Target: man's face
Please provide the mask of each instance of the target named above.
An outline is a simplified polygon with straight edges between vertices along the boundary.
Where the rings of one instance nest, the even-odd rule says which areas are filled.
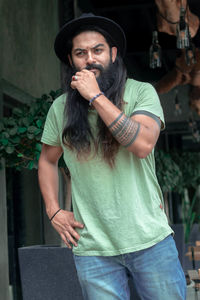
[[[78,71],[80,71],[84,69],[88,69],[95,74],[96,77],[99,77],[100,73],[108,67],[110,63],[115,61],[117,53],[117,48],[115,47],[110,48],[103,35],[97,32],[93,31],[86,31],[79,34],[73,38],[72,43],[72,47],[71,56],[68,56],[71,65]]]

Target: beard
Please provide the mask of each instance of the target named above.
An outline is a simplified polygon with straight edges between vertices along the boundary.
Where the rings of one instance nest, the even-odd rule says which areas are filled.
[[[86,66],[85,69],[90,70],[95,69],[99,70],[99,75],[96,79],[100,89],[107,97],[107,93],[110,89],[115,81],[117,69],[114,62],[113,64],[110,58],[109,64],[104,68],[102,65],[98,64],[91,64]],[[78,69],[73,65],[72,64],[70,77],[68,83],[69,86],[70,84],[72,75],[76,73],[78,71],[82,71]],[[87,102],[80,94],[77,90],[74,90],[73,89],[72,94],[76,94],[76,98],[77,97],[88,104]],[[75,100],[76,101],[74,98],[73,101]]]
[[[113,64],[111,60],[110,61],[107,67],[105,68],[98,64],[91,64],[86,67],[87,70],[95,69],[95,68],[99,70],[100,72],[99,76],[96,79],[98,83],[100,89],[106,96],[106,93],[112,86],[115,80],[116,69],[114,63]]]
[[[79,120],[87,118],[89,108],[91,108],[89,105],[89,101],[83,98],[81,94],[75,88],[75,90],[71,88],[70,84],[72,79],[72,77],[76,72],[80,70],[75,67],[73,63],[71,67],[66,69],[65,72],[66,77],[64,78],[65,84],[64,83],[65,89],[67,93],[67,101],[66,105],[67,107],[68,113],[75,116],[75,119],[79,119]],[[117,68],[116,64],[112,62],[111,57],[110,60],[108,64],[105,68],[101,65],[99,64],[91,64],[86,66],[85,69],[89,70],[94,69],[100,70],[99,71],[99,75],[96,79],[98,83],[100,90],[106,95],[111,102],[113,100],[109,97],[110,95],[110,90],[112,90],[112,87],[116,80]]]
[[[97,129],[98,131],[97,136],[93,136],[88,118],[88,114],[90,111],[89,101],[83,98],[77,90],[72,89],[70,84],[73,76],[78,70],[73,66],[65,65],[63,68],[63,86],[66,93],[66,100],[64,112],[64,119],[66,119],[66,123],[64,124],[62,135],[62,140],[65,145],[76,152],[78,157],[85,153],[90,153],[91,149],[91,143],[94,143],[97,152],[98,154],[98,149],[102,149],[103,158],[110,166],[114,166],[114,157],[118,150],[119,145],[112,136],[107,127],[99,115],[97,119]],[[85,68],[88,70],[95,69],[99,70],[99,75],[96,79],[100,89],[110,101],[120,109],[123,104],[123,96],[126,79],[126,69],[120,56],[118,56],[113,64],[111,60],[106,67],[102,67],[102,65],[94,64],[89,65]]]

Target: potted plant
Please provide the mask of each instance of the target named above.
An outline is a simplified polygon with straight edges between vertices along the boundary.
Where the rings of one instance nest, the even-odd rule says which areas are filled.
[[[6,167],[13,167],[19,170],[26,168],[30,169],[37,168],[37,165],[40,154],[41,149],[41,145],[40,140],[44,125],[47,113],[54,99],[61,94],[61,90],[57,90],[56,92],[52,91],[47,95],[45,94],[38,98],[29,106],[24,106],[21,108],[14,108],[10,117],[4,117],[0,122],[0,160],[4,157]]]

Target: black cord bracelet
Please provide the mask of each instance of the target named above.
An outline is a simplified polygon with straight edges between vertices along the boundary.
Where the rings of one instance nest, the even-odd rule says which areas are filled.
[[[61,209],[62,208],[58,209],[50,219],[51,222],[52,220]]]

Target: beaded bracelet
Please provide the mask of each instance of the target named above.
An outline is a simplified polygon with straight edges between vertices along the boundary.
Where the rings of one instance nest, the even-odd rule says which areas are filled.
[[[51,222],[56,215],[61,209],[61,208],[57,210],[50,219]]]
[[[103,94],[105,93],[101,92],[95,96],[89,101],[89,105],[91,106],[92,102],[98,97],[102,95],[105,95]]]

